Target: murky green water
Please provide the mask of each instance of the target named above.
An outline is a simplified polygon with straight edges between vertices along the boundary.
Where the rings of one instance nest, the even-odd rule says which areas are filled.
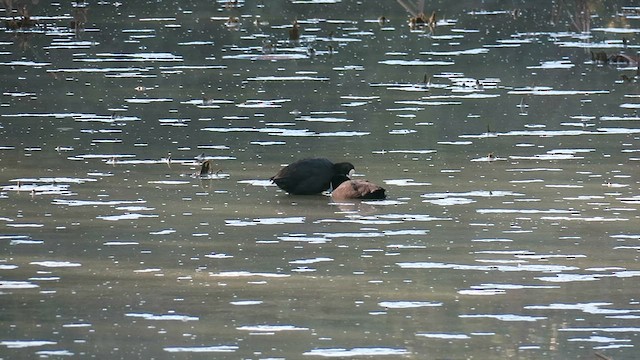
[[[0,32],[0,172],[0,358],[282,359],[323,358],[499,359],[635,359],[639,342],[638,254],[639,151],[637,58],[640,8],[629,2],[587,2],[591,17],[579,16],[580,2],[553,4],[549,2],[466,2],[427,4],[426,15],[437,9],[436,26],[411,30],[406,22],[410,15],[398,2],[307,1],[169,2],[100,2],[71,5],[12,1],[7,21],[24,21],[23,4],[38,26]],[[267,181],[284,165],[311,155],[354,163],[356,175],[386,187],[388,200],[336,203],[327,196],[289,196]],[[626,55],[626,62],[596,63],[589,52]],[[214,159],[218,172],[203,178],[195,175],[202,159]],[[300,41],[288,40],[295,19],[301,27]]]

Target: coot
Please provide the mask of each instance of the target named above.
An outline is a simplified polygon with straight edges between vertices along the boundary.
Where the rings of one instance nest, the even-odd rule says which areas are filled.
[[[318,194],[329,189],[331,185],[331,179],[337,175],[342,175],[348,179],[347,175],[354,170],[354,166],[348,162],[334,163],[325,158],[307,158],[295,162],[283,168],[274,176],[270,178],[279,188],[291,194],[302,195]]]

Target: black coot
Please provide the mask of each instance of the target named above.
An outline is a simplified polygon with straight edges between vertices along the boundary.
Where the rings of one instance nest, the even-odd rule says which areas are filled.
[[[334,163],[325,158],[307,158],[295,162],[283,168],[274,176],[270,180],[274,182],[279,188],[291,194],[302,195],[318,194],[329,189],[331,185],[331,180],[334,176],[339,175],[347,176],[355,167],[349,162]]]

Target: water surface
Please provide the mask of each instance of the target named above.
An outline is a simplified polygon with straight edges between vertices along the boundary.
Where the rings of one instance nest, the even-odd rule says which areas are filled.
[[[134,2],[110,2],[28,5],[35,27],[3,30],[0,40],[0,133],[0,227],[0,322],[0,357],[13,358],[299,359],[308,358],[594,359],[599,354],[616,360],[636,358],[640,330],[638,192],[638,62],[604,62],[592,59],[591,52],[637,59],[640,8],[626,2],[589,2],[592,17],[571,17],[583,2],[562,3],[550,16],[549,4],[522,2],[435,2],[424,13],[437,12],[436,26],[412,29],[406,23],[411,14],[397,2],[305,1],[249,1]],[[310,155],[354,163],[356,175],[386,187],[388,200],[333,202],[329,196],[289,196],[267,180],[284,165]],[[215,164],[212,174],[198,176],[199,165],[207,159]],[[295,19],[301,28],[299,41],[288,38]],[[21,19],[16,5],[3,19]]]

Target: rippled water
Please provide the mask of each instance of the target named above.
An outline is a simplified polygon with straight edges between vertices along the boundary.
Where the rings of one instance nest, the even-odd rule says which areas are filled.
[[[0,40],[0,73],[3,85],[0,100],[0,226],[0,323],[0,358],[159,358],[296,359],[302,358],[529,359],[636,359],[640,332],[639,266],[640,230],[637,225],[640,200],[637,55],[640,7],[624,2],[590,2],[592,17],[577,16],[581,1],[556,5],[534,2],[443,2],[426,5],[425,13],[438,12],[436,27],[409,29],[409,12],[397,2],[305,1],[244,1],[50,3],[5,2],[5,21],[20,19],[24,3],[38,26],[3,30]],[[284,165],[308,155],[355,163],[356,175],[386,187],[388,200],[335,202],[326,196],[289,196],[267,180]],[[590,55],[600,52],[625,55],[631,62],[602,63]],[[213,172],[199,177],[199,165],[206,160],[214,161]],[[299,41],[288,40],[294,19],[301,28]]]

